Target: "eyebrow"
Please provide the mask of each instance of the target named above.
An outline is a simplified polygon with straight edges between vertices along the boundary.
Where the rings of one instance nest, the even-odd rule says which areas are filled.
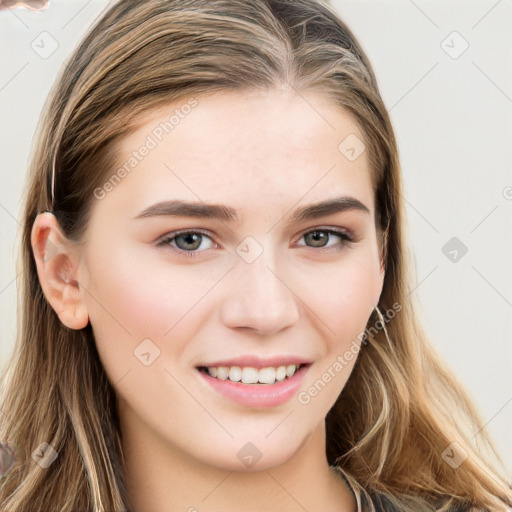
[[[134,219],[138,219],[163,216],[207,218],[233,223],[241,221],[236,210],[228,206],[216,204],[207,204],[203,202],[191,202],[180,200],[169,200],[157,203],[150,206],[134,217]],[[291,222],[297,223],[302,221],[314,219],[346,211],[360,211],[369,215],[370,211],[369,208],[356,198],[348,196],[340,196],[334,198],[311,204],[296,210],[291,217]]]

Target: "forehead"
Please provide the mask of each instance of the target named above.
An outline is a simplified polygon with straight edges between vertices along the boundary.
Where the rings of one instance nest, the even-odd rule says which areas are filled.
[[[111,195],[125,195],[132,205],[143,206],[155,201],[175,198],[232,204],[242,209],[247,200],[260,203],[263,208],[286,202],[313,201],[337,194],[354,195],[373,210],[372,183],[362,133],[353,117],[325,96],[311,91],[298,94],[288,90],[225,91],[172,103],[153,110],[140,119],[136,130],[118,142],[117,168],[125,167],[127,176]],[[351,145],[356,152],[347,152]]]

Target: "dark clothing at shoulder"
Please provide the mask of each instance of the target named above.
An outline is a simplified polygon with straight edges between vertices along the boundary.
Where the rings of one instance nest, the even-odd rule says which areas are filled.
[[[385,494],[377,493],[371,493],[371,503],[369,503],[363,496],[361,506],[363,512],[417,512],[411,509],[406,509],[399,507],[393,503],[391,498]],[[450,512],[469,512],[475,510],[469,505],[463,505],[450,508]],[[432,511],[436,510],[433,506]]]

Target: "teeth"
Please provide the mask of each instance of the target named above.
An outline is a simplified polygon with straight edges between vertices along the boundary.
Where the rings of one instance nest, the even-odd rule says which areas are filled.
[[[240,382],[242,375],[242,371],[240,367],[234,366],[229,369],[229,380],[236,382]]]
[[[254,372],[257,374],[255,383],[256,382],[258,382],[266,384],[271,384],[275,383],[276,377],[276,372],[275,368],[271,367],[261,369],[259,372]]]
[[[281,366],[276,369],[276,374],[275,376],[276,380],[280,381],[284,380],[287,375],[287,367],[283,366]]]
[[[236,366],[228,367],[208,367],[207,371],[210,376],[223,380],[230,380],[234,382],[241,382],[247,384],[273,384],[277,381],[283,381],[286,377],[291,378],[297,370],[300,365],[291,364],[291,365],[275,367],[266,367],[259,370],[253,367],[240,367]]]

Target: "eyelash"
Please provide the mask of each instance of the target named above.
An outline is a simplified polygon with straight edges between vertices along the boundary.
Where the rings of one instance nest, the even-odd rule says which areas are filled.
[[[349,247],[356,240],[344,230],[340,230],[329,228],[314,228],[302,234],[301,238],[311,233],[318,232],[326,233],[340,237],[342,241],[336,249],[336,246],[326,247],[319,247],[317,248],[305,245],[300,247],[308,247],[323,252],[329,252],[333,250],[340,250],[345,247]],[[206,251],[185,251],[169,245],[171,244],[169,243],[179,236],[193,234],[199,234],[214,240],[208,233],[200,230],[184,230],[170,233],[160,240],[157,245],[160,247],[168,248],[170,246],[179,256],[190,257],[196,257],[201,253]]]

